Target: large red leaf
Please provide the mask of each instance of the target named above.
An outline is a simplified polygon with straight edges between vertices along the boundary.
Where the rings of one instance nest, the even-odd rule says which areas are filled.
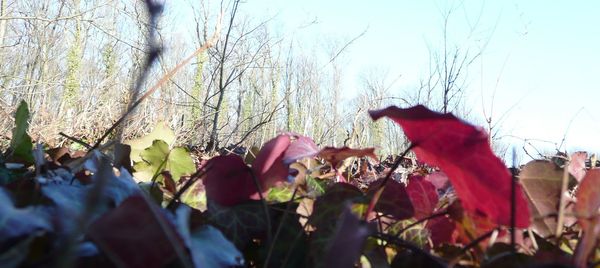
[[[431,215],[435,209],[437,205],[439,197],[437,193],[436,188],[431,182],[425,180],[420,176],[416,175],[414,176],[410,176],[408,184],[406,190],[411,201],[415,211],[414,216],[417,219],[421,219]]]
[[[598,238],[600,235],[600,216],[599,212],[600,206],[600,169],[590,169],[585,175],[582,180],[576,193],[577,201],[575,205],[575,212],[578,218],[580,224],[583,230],[583,236],[579,242],[575,256],[575,262],[578,267],[587,267],[586,263],[589,256],[593,251],[598,242]]]
[[[211,159],[206,163],[207,172],[204,181],[207,199],[215,202],[223,206],[232,206],[243,202],[249,200],[257,194],[257,190],[248,166],[243,162],[242,158],[236,155],[228,155],[224,156],[218,156]]]
[[[506,167],[498,157],[494,155],[489,145],[488,135],[484,131],[457,118],[451,114],[442,114],[432,111],[421,105],[405,109],[393,106],[380,110],[368,111],[374,120],[386,116],[402,126],[405,134],[414,146],[414,152],[420,160],[430,165],[437,166],[447,174],[465,208],[470,211],[482,213],[498,224],[509,225],[511,217],[511,175]],[[520,185],[517,185],[516,208],[516,226],[522,228],[528,227],[530,222],[529,211],[526,199]]]

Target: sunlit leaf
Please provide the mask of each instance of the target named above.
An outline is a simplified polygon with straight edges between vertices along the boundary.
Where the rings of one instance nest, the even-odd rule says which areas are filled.
[[[29,164],[33,163],[33,157],[32,152],[33,146],[31,137],[27,133],[29,125],[28,121],[30,116],[27,104],[23,99],[19,105],[15,114],[15,128],[13,129],[12,138],[9,147],[9,159],[12,161],[20,162]]]
[[[190,155],[186,148],[178,147],[170,149],[168,144],[161,140],[155,140],[150,147],[146,148],[140,155],[143,161],[137,162],[134,166],[135,171],[134,176],[141,181],[150,181],[155,174],[159,174],[166,170],[169,171],[172,176],[174,181],[178,181],[181,176],[192,174],[196,168]],[[162,175],[159,175],[157,181],[162,181]]]
[[[442,114],[432,111],[421,105],[405,109],[393,106],[380,110],[368,111],[374,120],[386,116],[402,126],[405,134],[414,146],[413,150],[420,160],[430,165],[439,167],[443,172],[447,174],[458,196],[463,202],[465,209],[473,212],[484,214],[498,224],[510,225],[511,213],[511,175],[505,165],[491,150],[488,135],[481,129],[464,122],[451,114]],[[516,208],[516,226],[522,228],[528,227],[530,222],[527,201],[520,185],[517,185]]]
[[[586,173],[586,161],[588,157],[587,152],[576,152],[571,155],[570,160],[568,166],[568,170],[571,175],[573,175],[578,182],[581,182]]]
[[[600,236],[600,169],[595,168],[588,171],[582,180],[576,193],[577,201],[575,205],[575,212],[578,218],[578,221],[582,228],[583,232],[583,236],[579,242],[575,256],[575,262],[578,267],[587,267],[587,261],[597,244]]]
[[[547,217],[547,216],[558,212],[558,205],[560,200],[562,184],[562,179],[564,174],[563,169],[558,167],[554,162],[538,160],[527,163],[523,168],[518,176],[521,183],[525,191],[529,201],[532,214],[534,218],[533,225],[534,230],[544,237],[553,234],[556,229],[556,217]],[[544,220],[540,217],[545,216]]]
[[[350,157],[366,157],[364,156],[370,157],[373,159],[377,159],[377,157],[374,153],[374,148],[357,149],[353,149],[348,147],[337,148],[331,147],[325,147],[320,151],[318,155],[330,163],[334,168],[338,167],[339,163]]]
[[[167,126],[166,122],[159,122],[155,127],[152,132],[140,138],[126,141],[123,143],[131,146],[131,161],[138,162],[142,161],[141,154],[144,150],[152,145],[155,140],[161,140],[165,142],[168,146],[172,146],[175,141],[175,133]]]

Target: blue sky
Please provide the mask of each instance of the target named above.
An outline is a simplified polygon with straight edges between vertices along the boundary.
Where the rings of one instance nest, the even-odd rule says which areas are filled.
[[[306,44],[307,49],[323,47],[332,40],[344,43],[367,29],[366,34],[351,45],[344,53],[341,60],[344,64],[343,83],[350,97],[360,89],[361,75],[370,70],[386,70],[391,78],[402,75],[393,85],[391,92],[397,94],[414,89],[426,74],[429,61],[428,46],[435,50],[441,48],[443,12],[453,7],[448,33],[454,45],[473,49],[487,44],[482,56],[468,71],[467,100],[474,117],[483,118],[482,106],[489,112],[493,95],[494,118],[504,115],[502,128],[507,137],[505,141],[521,149],[524,139],[544,140],[552,143],[531,141],[540,149],[551,150],[567,135],[562,149],[600,152],[600,81],[600,5],[600,1],[534,1],[530,0],[484,1],[425,1],[291,0],[249,0],[240,6],[241,11],[256,21],[276,15],[272,24],[274,33]]]

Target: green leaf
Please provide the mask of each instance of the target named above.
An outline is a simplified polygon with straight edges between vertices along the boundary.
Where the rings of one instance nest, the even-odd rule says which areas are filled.
[[[130,156],[132,161],[137,162],[142,161],[141,153],[147,148],[151,146],[155,140],[161,140],[168,144],[168,146],[172,146],[175,141],[175,133],[169,128],[165,122],[159,122],[153,130],[152,132],[147,135],[140,138],[126,141],[123,143],[131,146],[131,154]]]
[[[13,130],[12,139],[8,150],[9,154],[9,159],[14,161],[26,163],[30,164],[34,162],[32,152],[33,146],[31,137],[27,134],[27,130],[29,126],[28,119],[29,121],[29,112],[26,101],[21,101],[15,115],[15,127]]]
[[[134,166],[135,171],[134,176],[138,179],[144,181],[151,181],[155,174],[159,174],[164,171],[169,171],[175,181],[179,180],[181,176],[192,174],[195,170],[195,166],[191,157],[187,149],[181,147],[177,147],[171,150],[169,149],[169,145],[165,142],[161,140],[155,140],[150,147],[146,148],[140,155],[143,161],[137,162]],[[162,175],[157,178],[158,182],[162,180]]]
[[[292,197],[293,191],[289,186],[285,185],[280,185],[282,186],[273,187],[269,189],[266,198],[267,201],[284,202],[285,202],[289,201]]]

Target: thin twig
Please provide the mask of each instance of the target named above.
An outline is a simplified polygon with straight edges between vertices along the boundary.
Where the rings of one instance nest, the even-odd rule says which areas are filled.
[[[516,237],[515,231],[516,221],[516,181],[517,179],[514,173],[514,172],[511,171],[511,198],[510,200],[511,204],[510,210],[511,208],[511,220],[510,224],[511,224],[510,228],[511,235],[510,239],[511,243],[511,247],[514,254],[516,251],[516,241],[515,243]],[[516,151],[514,147],[513,146],[512,153],[512,164],[514,170],[516,167]]]
[[[59,132],[59,136],[60,135],[74,142],[83,146],[87,149],[91,149],[92,147],[91,145],[83,141],[72,136],[70,136],[66,134],[63,132]]]

